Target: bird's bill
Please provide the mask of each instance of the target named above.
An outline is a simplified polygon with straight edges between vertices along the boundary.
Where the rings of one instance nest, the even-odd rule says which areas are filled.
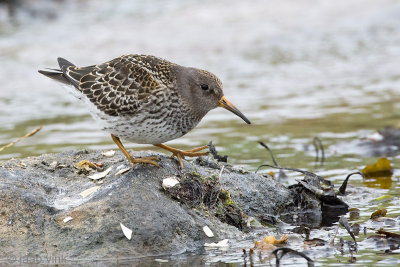
[[[223,96],[219,101],[219,106],[224,108],[230,111],[238,116],[244,120],[247,124],[251,124],[251,122],[247,119],[245,115],[241,113],[238,109]]]

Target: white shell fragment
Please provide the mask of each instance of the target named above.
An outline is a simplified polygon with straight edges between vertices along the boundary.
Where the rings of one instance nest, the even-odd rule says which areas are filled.
[[[72,220],[73,218],[69,216],[65,217],[67,218],[64,218],[63,222],[66,223]]]
[[[214,237],[214,235],[210,228],[208,226],[204,226],[203,229],[204,233],[208,236],[206,237]]]
[[[94,175],[87,176],[91,179],[96,180],[103,178],[111,172],[112,168],[113,167],[109,167],[109,168],[102,172],[93,174]]]
[[[113,150],[108,150],[110,151],[106,151],[102,152],[102,155],[107,157],[111,157],[115,155],[115,151]]]
[[[101,186],[95,186],[93,187],[92,187],[81,192],[82,193],[78,194],[84,198],[92,194],[98,190]]]
[[[172,177],[167,178],[163,179],[162,186],[164,189],[168,189],[173,187],[178,184],[179,184],[179,182],[176,178]]]
[[[52,161],[54,162],[50,163],[49,167],[54,168],[56,168],[58,164],[58,162],[56,161]]]
[[[225,240],[220,241],[217,243],[205,243],[204,246],[207,247],[227,247],[229,246],[228,243],[229,240],[227,239],[223,239]]]
[[[155,259],[156,262],[165,263],[170,262],[168,260],[162,259]]]
[[[129,171],[130,170],[132,169],[129,167],[128,168],[124,168],[118,171],[115,175],[118,176],[123,174]]]
[[[121,228],[124,234],[128,240],[131,240],[132,234],[132,230],[128,228],[121,223],[120,224]]]

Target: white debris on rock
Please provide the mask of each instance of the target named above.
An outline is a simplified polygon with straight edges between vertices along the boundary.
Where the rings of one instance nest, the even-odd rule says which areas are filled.
[[[89,178],[93,180],[97,180],[103,178],[109,174],[111,172],[112,168],[113,167],[109,167],[108,169],[102,172],[93,174],[93,175],[88,176]]]
[[[64,218],[63,222],[66,223],[72,220],[73,218],[69,216],[65,217],[67,218]]]
[[[129,167],[127,168],[125,168],[118,171],[115,175],[118,176],[123,174],[129,171],[130,170],[132,169]]]
[[[101,186],[95,186],[93,187],[92,187],[81,192],[82,193],[78,194],[84,198],[92,194],[98,190]]]
[[[124,234],[128,240],[131,240],[132,234],[132,230],[128,228],[121,223],[120,224],[121,228]]]
[[[228,244],[229,240],[227,239],[223,239],[225,240],[220,241],[217,243],[205,243],[204,246],[207,247],[226,247],[230,246]]]
[[[214,237],[214,233],[212,231],[208,226],[204,226],[203,229],[204,233],[208,236],[206,237]]]
[[[115,155],[115,151],[113,150],[108,150],[110,151],[106,151],[102,152],[102,155],[107,157],[111,157]]]
[[[170,262],[168,260],[162,259],[155,259],[156,262],[165,263]]]
[[[168,189],[173,187],[178,184],[179,184],[179,181],[174,177],[170,177],[163,179],[162,186],[164,189]]]

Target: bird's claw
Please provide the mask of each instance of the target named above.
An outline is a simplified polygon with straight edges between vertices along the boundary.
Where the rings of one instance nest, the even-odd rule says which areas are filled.
[[[197,152],[203,149],[208,148],[208,146],[203,146],[201,147],[190,150],[180,150],[173,152],[171,156],[169,157],[173,158],[175,157],[178,159],[180,167],[183,168],[183,163],[182,159],[183,159],[186,157],[193,157],[204,156],[209,154],[209,152]]]

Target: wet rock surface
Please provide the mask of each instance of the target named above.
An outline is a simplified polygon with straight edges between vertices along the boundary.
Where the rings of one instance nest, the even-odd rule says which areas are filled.
[[[161,168],[139,164],[122,174],[117,174],[121,169],[129,167],[127,161],[119,151],[112,157],[104,157],[100,151],[71,151],[58,154],[48,154],[37,157],[9,160],[0,162],[0,186],[2,194],[0,202],[0,256],[7,257],[10,253],[22,255],[45,255],[60,253],[70,259],[84,259],[130,257],[149,255],[174,254],[202,248],[205,243],[215,242],[227,238],[241,238],[245,233],[251,232],[252,221],[268,222],[267,217],[276,218],[280,214],[288,214],[298,210],[296,199],[302,198],[304,203],[314,203],[310,208],[315,218],[321,217],[321,206],[318,198],[306,190],[296,194],[270,177],[262,176],[215,161],[208,157],[199,158],[191,162],[184,161],[184,169],[180,170],[176,161],[162,154],[158,154]],[[110,174],[96,181],[87,177],[99,171],[93,171],[89,173],[77,169],[77,163],[83,160],[104,164],[103,169],[112,168]],[[181,182],[175,187],[164,189],[161,182],[167,177],[177,179]],[[120,222],[133,231],[131,240],[127,239],[121,229]],[[207,225],[212,231],[215,237],[208,237],[202,229]],[[150,156],[156,153],[150,152],[131,153],[135,156]],[[222,165],[224,170],[220,176]]]

